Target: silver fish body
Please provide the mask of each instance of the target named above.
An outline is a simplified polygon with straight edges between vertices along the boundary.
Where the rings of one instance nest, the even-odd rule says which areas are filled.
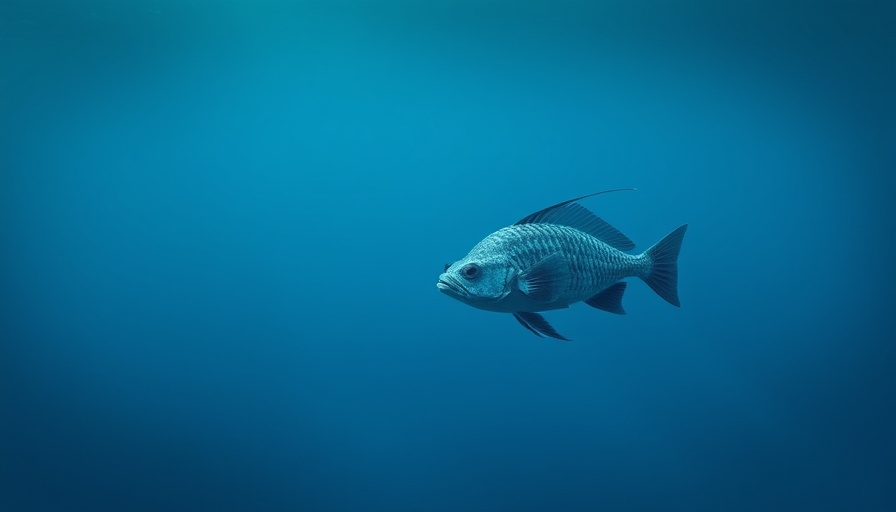
[[[470,261],[483,262],[495,262],[507,266],[512,273],[519,275],[551,255],[558,255],[568,272],[564,288],[556,290],[555,296],[548,302],[533,299],[520,288],[512,289],[504,299],[496,302],[477,302],[472,305],[481,309],[502,312],[514,312],[521,311],[536,312],[565,308],[574,303],[585,300],[624,278],[641,275],[650,268],[650,261],[643,255],[631,255],[614,248],[589,234],[566,226],[551,224],[525,224],[506,227],[488,236],[476,245],[467,256],[454,264],[462,265]],[[442,278],[451,279],[450,274]]]
[[[625,253],[635,245],[620,232],[576,203],[578,198],[545,209],[528,216],[517,223],[494,232],[481,241],[462,259],[447,266],[437,285],[440,291],[469,305],[484,310],[512,313],[521,324],[536,335],[566,339],[554,330],[538,312],[560,309],[582,301],[596,308],[619,314],[625,314],[621,302],[626,286],[625,278],[640,277],[664,299],[676,306],[680,306],[677,291],[677,258],[687,225],[681,226],[648,250],[640,254]]]

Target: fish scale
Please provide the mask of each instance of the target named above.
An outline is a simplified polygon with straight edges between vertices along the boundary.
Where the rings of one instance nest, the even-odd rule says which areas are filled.
[[[505,227],[491,235],[470,252],[485,255],[491,253],[507,253],[516,268],[522,270],[528,268],[550,255],[559,251],[568,260],[570,273],[569,287],[561,295],[573,302],[586,298],[600,290],[601,287],[616,281],[640,265],[639,257],[626,254],[616,249],[588,234],[566,226],[547,224],[513,226]]]

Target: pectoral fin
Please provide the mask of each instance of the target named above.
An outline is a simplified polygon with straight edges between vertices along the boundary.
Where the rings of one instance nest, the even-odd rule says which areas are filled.
[[[530,312],[518,312],[512,314],[519,322],[522,325],[537,336],[541,337],[546,336],[557,339],[571,341],[561,335],[539,314]]]
[[[569,267],[561,252],[555,252],[538,262],[519,276],[518,286],[523,293],[536,300],[544,302],[552,302],[568,289],[569,281]]]
[[[620,314],[626,314],[622,305],[622,300],[627,284],[626,282],[618,282],[591,297],[584,302],[591,306],[611,313]]]

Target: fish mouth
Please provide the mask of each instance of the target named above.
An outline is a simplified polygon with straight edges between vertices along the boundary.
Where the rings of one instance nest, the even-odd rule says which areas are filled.
[[[440,279],[437,283],[436,285],[438,289],[442,291],[446,291],[450,290],[452,291],[456,291],[456,288],[450,283],[446,281]]]
[[[462,297],[466,297],[467,295],[466,291],[458,285],[452,282],[451,282],[450,278],[440,276],[439,280],[436,285],[439,290],[444,293],[451,296],[459,298]]]

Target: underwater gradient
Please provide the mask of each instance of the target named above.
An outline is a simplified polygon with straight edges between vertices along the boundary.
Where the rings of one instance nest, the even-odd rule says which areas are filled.
[[[0,511],[896,511],[896,380],[893,174],[896,169],[896,6],[887,1],[356,1],[0,1]],[[680,257],[679,310],[637,280],[629,281],[622,317],[579,304],[544,316],[572,342],[536,338],[508,315],[476,310],[441,294],[435,286],[442,269],[491,232],[554,203],[606,188],[638,188],[581,202],[644,249],[681,224],[690,224]]]

